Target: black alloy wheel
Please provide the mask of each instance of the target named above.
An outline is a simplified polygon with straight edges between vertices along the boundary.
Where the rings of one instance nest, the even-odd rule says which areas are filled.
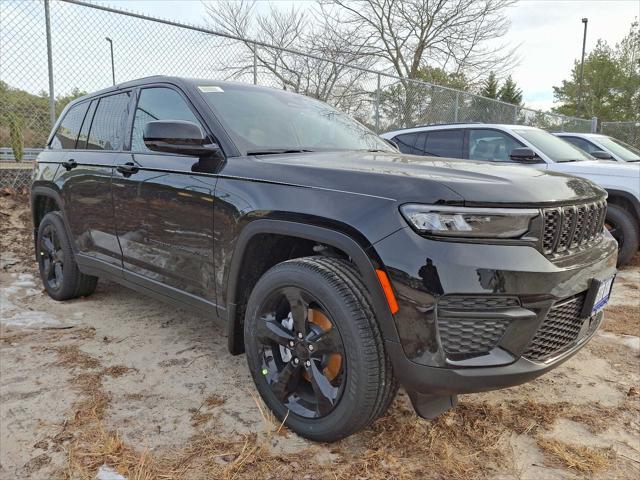
[[[288,260],[274,266],[262,275],[253,288],[247,302],[244,320],[244,343],[248,366],[261,398],[278,419],[293,431],[308,439],[325,442],[337,441],[359,430],[385,413],[394,397],[398,387],[367,289],[358,270],[345,259],[314,256]]]
[[[63,218],[60,212],[54,211],[46,214],[39,223],[36,240],[36,255],[41,278],[46,291],[51,298],[61,301],[88,295],[94,292],[97,284],[97,277],[84,274],[79,270],[67,233]]]
[[[63,284],[64,266],[64,254],[56,227],[52,224],[47,224],[43,229],[39,246],[39,253],[43,280],[47,289],[55,290],[59,290]]]
[[[261,362],[260,372],[265,378],[276,397],[292,412],[304,418],[317,418],[329,414],[338,402],[344,388],[345,381],[344,346],[340,335],[326,310],[312,294],[298,287],[291,286],[277,290],[264,301],[259,311],[256,330]]]

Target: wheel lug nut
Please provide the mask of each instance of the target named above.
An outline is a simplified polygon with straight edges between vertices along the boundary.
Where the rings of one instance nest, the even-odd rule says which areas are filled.
[[[299,365],[299,360],[298,358],[294,358],[293,361],[293,363],[297,365],[298,363]]]
[[[314,349],[314,347],[311,343],[309,346],[308,344],[308,349],[309,351],[313,351]]]
[[[297,335],[298,338],[301,339],[303,338],[303,333],[301,332],[300,331]]]
[[[289,340],[289,345],[290,347],[294,347],[295,345],[295,343],[292,339],[290,342]]]
[[[305,363],[305,364],[306,367],[310,367],[311,365],[311,363],[308,359]]]

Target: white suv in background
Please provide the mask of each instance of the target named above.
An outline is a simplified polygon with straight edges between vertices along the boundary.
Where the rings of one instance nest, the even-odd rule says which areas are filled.
[[[444,157],[518,164],[565,173],[589,179],[608,191],[608,203],[606,226],[619,244],[618,264],[627,264],[638,250],[640,234],[640,162],[613,162],[609,160],[598,160],[569,143],[543,130],[534,127],[514,125],[469,123],[424,126],[388,132],[380,135],[386,139],[393,141],[403,153],[426,156]]]
[[[606,135],[591,133],[573,133],[564,132],[553,134],[557,136],[579,148],[589,154],[599,159],[608,160],[614,160],[620,162],[640,162],[640,150],[626,143],[612,137]]]

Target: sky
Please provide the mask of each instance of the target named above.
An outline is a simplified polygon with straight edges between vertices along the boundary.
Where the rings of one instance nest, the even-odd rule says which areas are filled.
[[[612,45],[618,42],[627,34],[632,20],[640,16],[640,0],[521,0],[507,10],[507,15],[511,22],[509,33],[499,41],[509,45],[519,45],[519,63],[513,68],[512,75],[524,93],[524,102],[528,107],[545,110],[553,106],[553,86],[559,86],[562,80],[568,78],[574,60],[580,58],[582,45],[583,26],[581,19],[585,16],[588,20],[586,48],[588,52],[600,37]],[[113,0],[104,3],[178,21],[201,24],[206,20],[206,10],[200,0]],[[293,5],[308,7],[313,2],[305,1],[280,0],[259,2],[258,9],[265,12],[271,7],[288,9]]]

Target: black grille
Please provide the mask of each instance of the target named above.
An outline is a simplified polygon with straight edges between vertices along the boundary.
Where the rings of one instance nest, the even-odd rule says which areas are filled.
[[[474,320],[451,318],[439,318],[438,325],[441,343],[445,351],[450,354],[480,354],[488,352],[497,345],[503,335],[505,330],[509,323],[507,320],[493,319]]]
[[[456,310],[485,310],[490,309],[516,307],[520,306],[519,298],[513,297],[486,296],[448,295],[440,297],[438,301],[438,307],[441,308]]]
[[[580,315],[582,311],[585,299],[585,292],[557,303],[552,307],[526,350],[523,354],[524,357],[533,360],[543,360],[561,351],[577,339],[584,320]]]
[[[574,206],[569,206],[544,210],[543,252],[548,255],[567,253],[592,241],[599,236],[603,229],[606,211],[606,201]]]

